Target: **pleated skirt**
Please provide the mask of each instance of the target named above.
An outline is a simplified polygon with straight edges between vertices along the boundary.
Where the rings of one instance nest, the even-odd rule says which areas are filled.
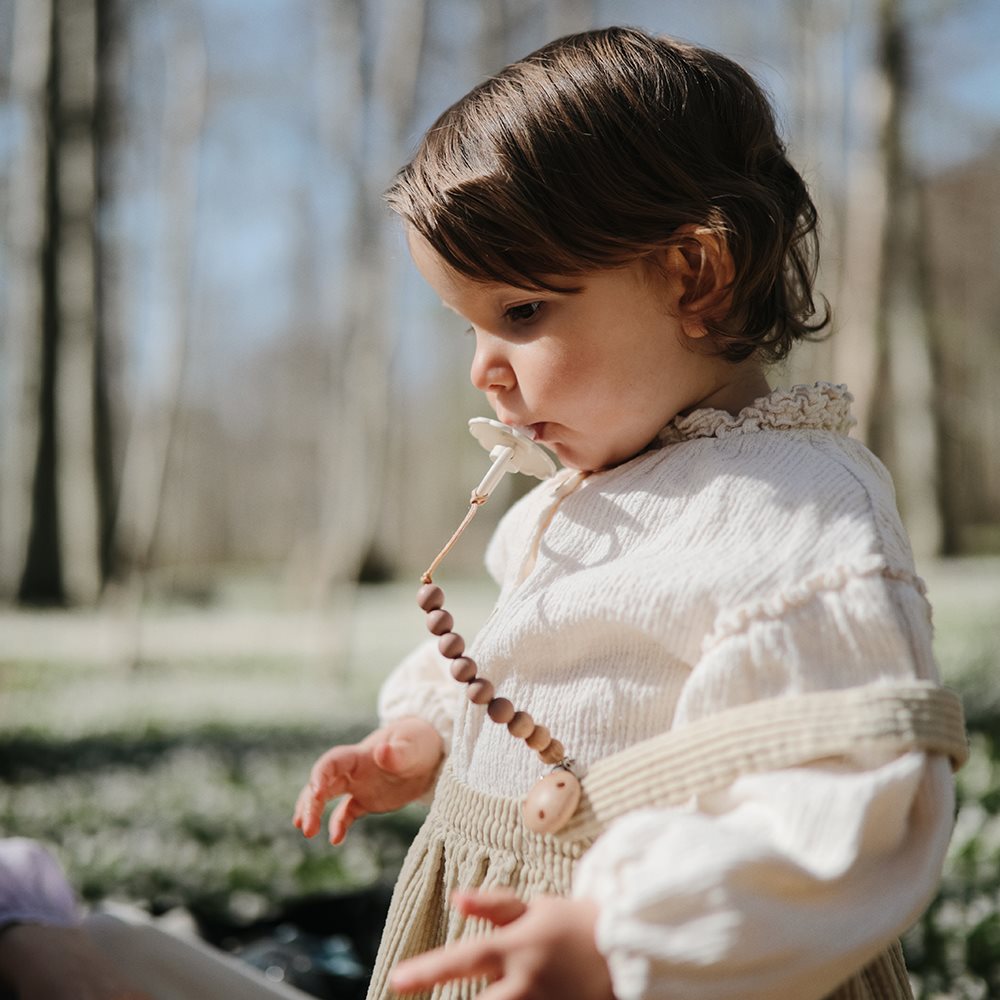
[[[461,917],[449,904],[453,890],[506,888],[526,902],[541,894],[569,895],[575,863],[591,845],[593,839],[534,834],[523,825],[520,800],[499,797],[476,791],[457,781],[445,766],[429,815],[411,846],[396,884],[367,1000],[388,1000],[395,995],[388,984],[391,972],[398,962],[443,945],[489,934],[492,926],[486,921]],[[826,1000],[912,1000],[912,993],[898,941],[836,990]],[[419,995],[419,1000],[471,1000],[486,988],[486,980],[467,980],[439,985]]]

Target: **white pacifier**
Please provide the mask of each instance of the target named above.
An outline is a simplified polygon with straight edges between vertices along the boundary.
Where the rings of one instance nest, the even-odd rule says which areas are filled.
[[[469,420],[469,431],[489,453],[493,464],[476,488],[472,492],[473,500],[480,503],[489,497],[507,472],[514,471],[541,479],[545,479],[555,474],[556,466],[550,455],[524,432],[490,418],[479,417]]]
[[[493,419],[479,417],[469,420],[470,431],[484,448],[489,451],[492,464],[484,477],[471,493],[469,510],[461,524],[421,578],[425,584],[431,581],[432,575],[463,532],[477,511],[486,501],[507,472],[516,471],[542,479],[548,478],[556,472],[556,465],[550,455],[527,434]]]

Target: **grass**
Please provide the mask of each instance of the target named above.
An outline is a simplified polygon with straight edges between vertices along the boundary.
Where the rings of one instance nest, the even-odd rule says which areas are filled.
[[[103,734],[64,741],[29,732],[6,737],[0,746],[4,787],[0,800],[0,827],[54,844],[83,898],[93,901],[108,898],[145,905],[156,913],[181,904],[211,917],[237,923],[267,918],[285,901],[318,892],[343,891],[392,878],[420,819],[417,810],[367,819],[341,849],[333,850],[322,837],[309,843],[290,825],[293,799],[316,755],[328,745],[328,735],[299,730],[275,729],[247,732],[219,725],[174,733],[151,729],[135,734]],[[359,737],[361,727],[338,734],[347,741]]]
[[[363,820],[342,848],[305,840],[289,823],[293,800],[316,755],[333,743],[356,738],[372,724],[375,692],[388,667],[422,637],[420,617],[412,608],[412,585],[366,588],[327,615],[277,614],[267,608],[160,609],[148,615],[140,635],[141,666],[129,669],[121,652],[120,629],[104,615],[0,615],[6,650],[0,657],[0,830],[43,840],[53,846],[85,899],[133,902],[157,912],[182,905],[211,918],[238,924],[267,919],[296,899],[391,882],[422,815],[418,809]],[[934,564],[926,573],[935,610],[937,651],[946,682],[964,693],[972,738],[972,758],[958,778],[960,809],[940,893],[904,943],[921,999],[973,1000],[1000,995],[1000,577],[1000,560]],[[488,613],[493,591],[479,581],[450,589],[449,603],[470,632]]]

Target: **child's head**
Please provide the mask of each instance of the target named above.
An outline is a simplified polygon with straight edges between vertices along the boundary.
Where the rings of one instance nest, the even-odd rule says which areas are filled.
[[[575,275],[628,262],[674,244],[684,244],[699,265],[680,305],[705,321],[722,355],[734,361],[754,355],[767,362],[785,357],[795,340],[822,329],[827,318],[812,323],[816,212],[803,181],[787,159],[767,98],[745,70],[715,52],[626,28],[609,28],[558,39],[485,81],[441,115],[388,192],[389,205],[455,269],[472,278],[541,290],[549,275]],[[728,271],[718,257],[719,247],[732,257]]]

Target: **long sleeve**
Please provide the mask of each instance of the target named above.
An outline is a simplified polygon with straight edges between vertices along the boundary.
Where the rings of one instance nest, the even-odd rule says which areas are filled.
[[[847,747],[843,756],[788,770],[743,776],[723,791],[703,796],[681,808],[634,812],[612,825],[577,866],[573,894],[599,901],[598,944],[608,959],[619,1000],[646,998],[821,998],[911,924],[934,893],[951,830],[953,789],[947,760],[914,752],[896,758]],[[892,680],[934,677],[926,603],[912,581],[873,576],[818,580],[781,599],[749,605],[720,624],[681,694],[674,723],[675,729],[725,708],[767,697]]]
[[[74,894],[55,858],[37,842],[23,838],[0,839],[0,927],[13,923],[37,923],[67,926],[77,923],[77,908]]]
[[[378,698],[378,714],[382,724],[407,716],[417,716],[431,723],[443,738],[446,756],[450,751],[456,715],[462,702],[462,687],[450,676],[447,659],[440,655],[432,639],[419,646],[395,668],[383,684]]]

